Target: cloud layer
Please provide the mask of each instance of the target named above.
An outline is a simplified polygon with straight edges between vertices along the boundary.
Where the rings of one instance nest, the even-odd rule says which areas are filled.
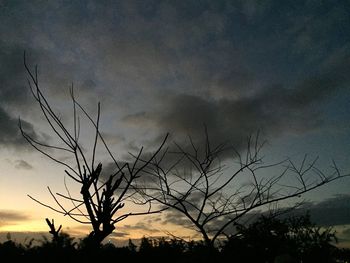
[[[18,224],[19,222],[27,220],[31,218],[27,215],[19,212],[13,211],[4,210],[0,210],[0,227],[8,225]]]
[[[312,203],[308,204],[303,207],[292,212],[294,214],[300,214],[304,213],[309,210],[311,218],[315,223],[323,226],[346,225],[350,225],[350,195],[338,195],[333,197],[329,198],[317,203]]]
[[[152,128],[154,137],[165,132],[201,134],[203,122],[207,124],[214,138],[238,138],[233,142],[238,144],[242,137],[258,129],[264,129],[268,135],[278,135],[287,132],[304,132],[323,125],[325,104],[335,94],[348,87],[349,39],[345,33],[349,28],[346,1],[325,1],[321,3],[283,3],[276,1],[261,3],[257,1],[191,1],[184,3],[150,1],[147,5],[132,1],[104,4],[97,1],[66,3],[46,3],[26,2],[9,4],[4,2],[1,12],[1,59],[0,78],[1,86],[0,99],[2,103],[2,120],[9,125],[1,125],[3,134],[16,137],[16,133],[10,133],[5,126],[14,127],[12,120],[16,112],[26,115],[26,108],[32,105],[25,87],[26,82],[22,59],[23,50],[27,50],[33,63],[39,63],[41,83],[54,102],[63,103],[65,94],[70,82],[75,82],[82,100],[92,107],[97,100],[102,100],[108,122],[109,116],[137,125],[128,140],[137,132]],[[122,133],[128,134],[131,127],[120,128]],[[16,145],[17,138],[10,138],[9,143]],[[106,129],[114,128],[111,122]]]

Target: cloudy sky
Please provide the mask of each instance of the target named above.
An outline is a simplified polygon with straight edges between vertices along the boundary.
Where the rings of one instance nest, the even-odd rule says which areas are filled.
[[[33,67],[38,64],[40,87],[67,125],[72,123],[68,88],[73,82],[77,99],[94,117],[97,101],[101,101],[101,129],[117,157],[123,158],[127,152],[143,146],[151,148],[169,131],[172,139],[180,139],[189,134],[200,144],[203,137],[203,123],[207,128],[213,142],[228,141],[238,149],[242,148],[248,135],[259,130],[268,141],[266,154],[274,159],[289,156],[298,159],[306,153],[321,158],[321,168],[328,168],[333,158],[344,172],[349,172],[350,132],[349,118],[350,114],[350,1],[272,1],[239,0],[235,1],[0,1],[0,160],[2,168],[0,174],[0,232],[46,231],[45,217],[55,218],[73,233],[82,231],[81,227],[43,208],[28,198],[27,193],[51,202],[45,186],[52,186],[58,191],[63,189],[63,169],[35,151],[21,137],[18,127],[18,116],[23,120],[23,127],[32,135],[43,140],[53,140],[30,93],[27,84],[27,76],[23,64],[23,52],[26,51],[28,64]],[[350,180],[343,179],[309,196],[316,218],[322,224],[342,226],[341,233],[350,236],[350,201]],[[134,237],[157,232],[161,234],[168,230],[180,231],[170,224],[161,224],[162,219],[155,217],[142,222],[132,219],[122,223],[115,237]],[[328,218],[318,211],[331,208],[339,211]]]

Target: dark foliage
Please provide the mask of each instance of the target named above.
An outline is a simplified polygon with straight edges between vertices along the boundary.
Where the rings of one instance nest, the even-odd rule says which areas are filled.
[[[339,251],[334,245],[337,241],[334,231],[330,228],[322,228],[315,225],[310,221],[309,215],[293,218],[282,220],[273,217],[261,217],[254,223],[247,227],[242,225],[236,225],[238,234],[231,236],[224,246],[222,252],[225,257],[234,257],[240,262],[246,261],[253,262],[336,262],[335,260]]]

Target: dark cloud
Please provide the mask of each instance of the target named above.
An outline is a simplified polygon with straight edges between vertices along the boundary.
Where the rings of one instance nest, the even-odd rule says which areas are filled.
[[[4,42],[4,38],[1,38],[0,45],[0,59],[2,62],[0,65],[0,100],[1,104],[0,109],[0,145],[16,148],[23,148],[24,140],[21,135],[18,126],[18,118],[20,110],[24,110],[28,112],[28,108],[30,108],[30,97],[29,90],[26,86],[25,70],[23,64],[23,53],[26,48],[19,43],[8,43]],[[22,121],[23,126],[29,134],[35,138],[38,138],[34,131],[32,124],[26,121]]]
[[[5,103],[12,106],[24,108],[26,106],[28,106],[28,102],[30,97],[29,90],[26,86],[25,70],[23,63],[23,53],[25,49],[24,47],[20,47],[16,45],[12,46],[5,44],[2,39],[0,42],[0,59],[2,62],[0,65],[0,83],[1,87],[0,92],[0,101],[2,102],[2,106]]]
[[[102,172],[101,170],[102,177],[109,178],[109,176],[115,174],[119,170],[115,163],[113,162],[108,162],[110,163],[106,163],[102,165]]]
[[[293,17],[308,17],[313,4],[287,4],[281,5],[275,1],[265,4],[260,4],[254,1],[230,5],[223,0],[220,5],[201,3],[196,12],[191,13],[191,20],[185,14],[179,20],[177,16],[184,11],[180,5],[165,5],[151,10],[157,15],[155,20],[160,19],[162,13],[168,14],[164,20],[171,19],[170,34],[166,34],[164,38],[160,37],[159,48],[168,47],[169,52],[176,50],[177,60],[171,57],[165,58],[173,65],[174,80],[170,76],[165,86],[174,84],[171,94],[166,88],[156,99],[159,106],[152,111],[148,109],[124,117],[125,123],[136,125],[142,129],[155,130],[161,135],[168,131],[176,135],[188,133],[195,138],[203,137],[203,123],[209,127],[209,132],[214,142],[230,139],[237,148],[241,147],[242,138],[259,129],[263,129],[269,136],[280,135],[287,132],[298,133],[312,130],[323,125],[323,117],[324,104],[349,83],[347,71],[349,67],[349,50],[343,52],[342,57],[329,62],[331,55],[348,46],[343,40],[339,48],[334,47],[327,51],[315,54],[312,48],[316,46],[318,51],[335,44],[324,33],[341,34],[340,30],[342,26],[341,20],[335,17],[341,8],[328,10],[329,2],[317,7],[329,13],[326,17],[326,21],[322,22],[323,16],[315,12],[307,22],[298,22],[284,18],[286,11]],[[292,45],[292,38],[301,38],[306,35],[310,35],[310,52],[303,52],[303,59],[298,55],[304,47]],[[205,26],[196,28],[200,31],[196,34],[191,31],[206,15],[214,16],[220,13],[220,19],[207,19]],[[240,20],[243,12],[249,22],[245,24]],[[234,22],[228,17],[229,12],[234,18],[236,13],[240,13]],[[255,37],[250,38],[241,31],[252,32]],[[240,35],[239,41],[235,39],[229,33]],[[225,30],[208,30],[206,27]],[[170,41],[170,35],[178,41]],[[186,30],[180,26],[186,23]],[[235,31],[229,31],[229,24]],[[317,61],[317,66],[309,61]],[[224,5],[227,12],[222,11]],[[190,38],[185,33],[192,34]],[[341,7],[340,1],[336,6]],[[216,36],[209,37],[210,33]],[[300,68],[290,68],[295,66]]]
[[[303,216],[309,214],[312,222],[320,226],[341,226],[350,224],[350,195],[338,195],[320,202],[312,202],[306,203],[296,209],[278,210],[276,211],[281,219],[293,216]],[[183,214],[175,210],[166,210],[163,218],[163,222],[189,228],[194,228],[188,218]],[[245,215],[237,221],[237,223],[244,224],[249,224],[253,222],[261,216],[275,211],[261,212],[263,211],[254,211]],[[208,231],[215,230],[220,226],[227,222],[227,217],[221,217],[220,219],[211,221],[206,225]],[[233,225],[226,228],[226,233],[233,233],[235,229]],[[342,231],[342,236],[349,236],[349,229]]]
[[[291,212],[293,214],[304,214],[309,211],[311,218],[311,220],[320,225],[325,226],[345,225],[350,224],[350,195],[339,195],[331,198],[326,199],[323,201],[316,203],[310,203],[301,208]]]
[[[33,169],[33,166],[31,165],[27,162],[23,160],[16,160],[15,163],[15,168],[20,169],[30,170]]]
[[[11,225],[16,224],[19,222],[28,220],[31,218],[27,215],[19,212],[11,211],[0,210],[0,226]]]
[[[17,149],[22,149],[27,146],[26,142],[21,133],[18,125],[19,123],[18,119],[11,116],[1,107],[0,108],[0,144],[7,147]],[[22,126],[24,130],[29,135],[36,140],[41,137],[35,132],[32,124],[26,121],[22,120]]]
[[[163,217],[163,222],[167,224],[177,225],[178,226],[196,231],[198,230],[188,218],[184,214],[179,212],[175,210],[167,210],[164,219]],[[230,221],[230,216],[223,216],[216,219],[214,219],[206,223],[205,226],[207,233],[213,233],[215,234],[218,229],[222,226],[226,224],[229,219]],[[262,215],[262,213],[256,212],[252,212],[245,215],[234,223],[247,224],[255,221],[258,217]],[[233,223],[225,228],[225,234],[231,234],[236,233],[236,229]],[[201,233],[197,232],[199,238]]]
[[[168,210],[165,212],[164,223],[167,223],[172,224],[188,228],[192,228],[194,227],[187,217],[182,213],[176,210]]]
[[[0,81],[5,88],[1,90],[0,99],[13,106],[22,107],[27,104],[27,91],[18,92],[26,82],[22,61],[22,49],[28,50],[35,63],[39,63],[40,82],[54,99],[64,101],[62,96],[70,82],[74,82],[89,108],[97,100],[101,100],[108,114],[113,112],[115,119],[125,114],[124,122],[136,124],[139,130],[150,130],[158,135],[168,131],[175,133],[189,133],[198,138],[203,134],[203,123],[207,124],[213,140],[238,138],[232,142],[239,148],[242,137],[261,128],[269,134],[310,130],[319,126],[322,121],[320,102],[326,99],[342,85],[348,82],[348,76],[344,72],[348,63],[348,37],[349,17],[345,15],[347,8],[344,1],[315,3],[282,3],[278,0],[261,3],[257,1],[208,1],[164,2],[152,1],[146,4],[132,1],[104,3],[97,1],[90,2],[58,3],[24,2],[4,5],[1,11],[0,42],[0,57],[3,62],[0,69]],[[338,61],[330,62],[328,57],[343,49],[344,64]]]
[[[126,232],[129,233],[133,231],[134,230],[140,230],[148,232],[159,232],[159,230],[153,227],[151,226],[153,225],[148,224],[145,222],[137,222],[136,224],[132,225],[124,225],[119,227],[119,228],[122,232]]]
[[[215,144],[228,140],[238,149],[245,145],[245,138],[258,130],[262,130],[269,136],[277,136],[287,133],[297,133],[309,131],[320,127],[323,121],[322,114],[323,105],[331,96],[349,85],[350,79],[347,70],[350,65],[350,55],[327,67],[323,72],[302,81],[293,88],[286,88],[280,85],[264,88],[250,96],[244,96],[235,99],[225,98],[217,100],[198,96],[183,94],[175,94],[162,97],[162,105],[153,112],[141,112],[133,115],[129,115],[124,118],[125,122],[153,128],[158,130],[159,137],[167,132],[177,136],[190,135],[195,142],[204,145],[204,123],[208,128],[210,139]]]
[[[26,144],[20,133],[18,122],[18,118],[23,111],[26,118],[29,112],[33,114],[36,112],[33,108],[33,101],[27,84],[25,68],[23,62],[23,55],[25,50],[34,56],[39,54],[39,53],[20,42],[4,42],[9,39],[2,38],[0,42],[0,59],[2,62],[0,66],[0,100],[1,104],[0,109],[0,145],[10,147],[14,149],[23,149]],[[22,120],[22,126],[27,133],[35,139],[39,138],[38,134],[34,131],[33,125],[29,121]]]

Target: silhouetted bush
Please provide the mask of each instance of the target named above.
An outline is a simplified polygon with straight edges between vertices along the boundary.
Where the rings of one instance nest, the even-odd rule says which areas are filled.
[[[237,234],[230,237],[223,247],[222,252],[226,258],[235,257],[238,261],[253,262],[275,262],[279,260],[283,260],[289,262],[336,262],[335,257],[337,249],[332,243],[336,242],[335,232],[330,228],[324,228],[318,227],[311,223],[309,215],[282,220],[272,217],[261,217],[254,223],[248,226],[236,225],[237,230]]]
[[[1,244],[0,245],[0,258],[1,262],[3,259],[11,259],[12,261],[19,262],[24,258],[26,250],[25,249],[21,244],[18,244],[11,240],[9,240]]]

